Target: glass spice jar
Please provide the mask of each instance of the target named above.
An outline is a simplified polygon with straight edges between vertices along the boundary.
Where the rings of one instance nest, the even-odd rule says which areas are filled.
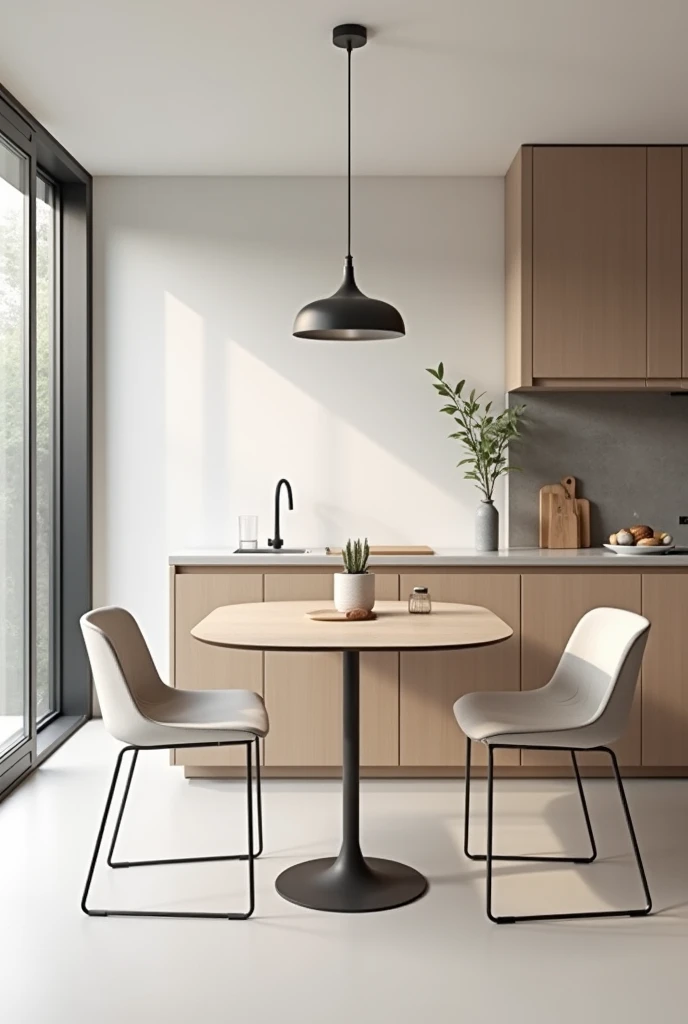
[[[431,599],[427,587],[414,587],[409,597],[408,604],[409,613],[414,614],[429,614],[431,611]]]

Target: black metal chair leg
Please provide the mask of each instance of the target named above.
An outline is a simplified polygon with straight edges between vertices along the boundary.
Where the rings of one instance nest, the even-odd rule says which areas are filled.
[[[119,833],[124,811],[128,797],[139,752],[137,748],[133,748],[129,771],[113,834],[111,843],[107,858],[107,863],[111,868],[115,868],[129,866],[129,864],[124,862],[117,862],[113,863],[113,857],[115,846]]]
[[[600,747],[595,749],[608,753],[610,757],[630,837],[646,900],[645,908],[620,910],[508,916],[495,916],[492,909],[492,884],[493,880],[492,863],[497,858],[493,856],[493,820],[494,816],[493,797],[494,784],[493,755],[497,745],[488,745],[488,812],[487,831],[486,910],[488,918],[496,924],[508,924],[535,921],[547,921],[646,916],[651,912],[652,906],[651,897],[643,864],[615,754],[610,748]],[[579,779],[576,762],[574,757],[577,778]],[[584,804],[587,822],[587,805]]]
[[[94,850],[90,864],[81,902],[81,910],[89,916],[106,916],[106,910],[90,910],[87,905],[87,901],[94,872],[107,820],[115,790],[124,753],[133,748],[125,747],[120,752],[117,759],[97,837]]]
[[[255,740],[256,748],[256,794],[257,816],[258,848],[254,856],[259,858],[263,852],[263,825],[262,802],[262,788],[260,762],[260,741],[257,736]]]
[[[92,909],[88,907],[88,897],[119,775],[124,754],[129,751],[133,752],[129,773],[115,827],[113,839],[108,857],[110,863],[132,779],[139,749],[129,746],[125,747],[119,752],[91,860],[81,902],[81,910],[88,916],[156,917],[245,920],[253,914],[255,907],[254,838],[252,750],[254,740],[243,744],[246,748],[247,824],[248,854],[226,856],[186,858],[132,862],[111,862],[112,867],[155,865],[174,863],[187,863],[224,860],[248,860],[249,908],[246,912],[218,913],[214,912],[136,911],[117,909]],[[262,849],[262,833],[261,810],[259,803],[259,835]],[[258,745],[256,740],[257,760],[259,760]]]
[[[591,856],[584,858],[578,858],[574,859],[574,863],[592,863],[597,858],[597,849],[590,816],[575,751],[573,749],[570,751],[583,812],[590,842],[591,850]]]
[[[590,817],[575,752],[570,750],[575,776],[591,847],[591,855],[586,857],[576,857],[545,855],[515,855],[501,854],[492,856],[492,860],[528,862],[561,863],[591,863],[596,859],[597,851]],[[473,854],[469,848],[471,768],[472,741],[467,737],[466,758],[465,783],[464,847],[464,854],[470,859],[481,862],[486,860],[486,854]]]
[[[489,919],[495,923],[501,923],[500,919],[494,917],[492,910],[492,878],[493,848],[493,818],[494,762],[493,746],[488,746],[488,769],[487,792],[487,838],[486,861],[486,912]]]
[[[646,916],[652,911],[652,900],[643,863],[624,788],[619,770],[617,758],[613,750],[609,748],[600,748],[606,749],[610,756],[619,793],[639,873],[641,880],[646,901],[645,908],[629,912],[630,916]]]
[[[169,864],[203,863],[210,862],[242,860],[248,859],[246,854],[219,855],[134,861],[113,861],[114,852],[138,757],[139,748],[130,748],[133,752],[128,775],[107,859],[108,866],[114,869],[144,866],[159,866]],[[256,796],[258,833],[259,845],[253,856],[258,857],[263,853],[262,799],[261,790],[259,740],[256,736],[256,780],[257,792]]]

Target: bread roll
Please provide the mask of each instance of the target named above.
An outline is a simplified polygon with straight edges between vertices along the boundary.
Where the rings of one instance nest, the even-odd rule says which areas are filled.
[[[661,541],[653,537],[645,537],[637,540],[637,546],[661,546]]]
[[[630,531],[634,538],[636,543],[645,538],[653,539],[653,531],[651,527],[644,525],[631,526]]]

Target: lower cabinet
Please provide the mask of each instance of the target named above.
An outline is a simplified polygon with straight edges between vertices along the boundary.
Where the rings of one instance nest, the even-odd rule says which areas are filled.
[[[342,657],[335,653],[265,652],[265,697],[270,719],[270,731],[265,743],[265,766],[339,766],[342,760]],[[397,766],[399,762],[399,743],[398,728],[399,706],[398,654],[385,652],[361,654],[361,763],[365,766]],[[332,601],[333,577],[332,572],[320,574],[277,574],[265,576],[265,600],[313,600],[316,608],[318,601]],[[381,600],[397,600],[399,593],[399,576],[379,573],[376,577],[376,597]]]
[[[611,606],[641,613],[641,574],[621,575],[583,573],[522,574],[522,687],[527,690],[545,685],[551,677],[573,628],[584,613],[596,607]],[[615,747],[620,763],[631,766],[641,764],[641,694],[639,683],[627,732]],[[522,750],[523,765],[570,765],[570,755],[551,751]],[[580,764],[608,764],[608,757],[601,754],[580,754]]]
[[[457,725],[451,707],[460,696],[473,690],[535,688],[549,681],[575,624],[586,611],[606,604],[643,613],[653,623],[627,732],[616,747],[622,765],[685,770],[688,763],[688,573],[672,571],[574,572],[423,572],[376,573],[376,595],[381,600],[405,599],[413,586],[428,586],[433,600],[482,605],[494,611],[515,630],[510,640],[487,648],[446,652],[371,653],[361,655],[361,762],[366,767],[449,768],[465,764],[465,739]],[[191,637],[190,629],[218,605],[279,600],[313,600],[313,607],[332,598],[333,572],[283,572],[209,571],[202,567],[172,574],[172,658],[174,686],[191,689],[251,688],[264,695],[270,718],[270,732],[264,746],[264,764],[269,767],[336,767],[342,763],[341,658],[339,654],[231,650],[204,644]],[[226,748],[195,748],[174,753],[174,763],[202,769],[242,765],[245,753]],[[497,764],[530,767],[570,766],[569,755],[548,751],[498,751]],[[607,759],[597,754],[582,754],[579,761],[608,769]],[[475,745],[475,763],[485,763],[483,746]]]
[[[195,572],[176,574],[174,578],[174,614],[173,639],[174,685],[181,689],[251,689],[263,694],[263,656],[261,652],[236,650],[212,646],[198,641],[190,635],[191,628],[217,607],[232,604],[261,602],[263,598],[263,577],[259,574],[238,574]],[[174,763],[179,765],[210,766],[245,765],[245,748],[220,748],[191,748],[174,752]]]
[[[506,642],[481,649],[444,652],[414,652],[402,654],[400,668],[400,761],[402,766],[450,767],[465,764],[465,738],[459,729],[452,711],[454,702],[465,693],[485,689],[518,690],[520,686],[520,576],[516,574],[419,574],[401,575],[401,593],[403,598],[414,586],[428,586],[433,601],[463,603],[484,606],[495,612],[514,630],[514,635]],[[519,751],[497,751],[496,763],[519,765]],[[480,764],[486,761],[484,747],[477,743],[474,747],[474,762]]]
[[[643,612],[652,624],[643,664],[642,764],[647,766],[688,767],[688,575],[661,573],[647,573],[642,576],[642,598]]]

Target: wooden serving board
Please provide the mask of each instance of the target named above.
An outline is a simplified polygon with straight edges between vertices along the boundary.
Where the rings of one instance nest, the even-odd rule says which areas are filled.
[[[346,613],[337,611],[336,609],[326,608],[328,609],[317,609],[306,613],[309,618],[314,621],[333,622],[346,622],[350,623],[357,622],[374,621],[377,617],[375,612],[369,612],[365,619],[361,618],[354,619],[348,618]]]
[[[576,497],[577,480],[571,476],[565,476],[558,484],[546,485],[540,489],[539,543],[542,548],[580,547],[589,548],[591,543],[590,528],[590,503],[588,499]],[[552,509],[556,509],[565,516],[558,514],[554,538],[552,534]],[[577,543],[573,543],[574,529],[571,519],[574,514],[577,520],[576,533]],[[573,506],[558,503],[572,500]],[[556,499],[553,506],[550,501],[551,496]]]
[[[370,555],[377,556],[416,556],[434,555],[435,551],[430,547],[426,545],[412,545],[408,546],[398,545],[372,545],[370,548]],[[327,547],[327,553],[331,555],[342,555],[342,547]]]
[[[580,547],[580,525],[577,513],[575,500],[558,494],[549,494],[549,548],[558,549],[570,549]]]
[[[550,505],[549,503],[550,495],[565,497],[565,490],[562,484],[558,484],[546,485],[541,488],[539,494],[539,544],[541,548],[550,548]]]

